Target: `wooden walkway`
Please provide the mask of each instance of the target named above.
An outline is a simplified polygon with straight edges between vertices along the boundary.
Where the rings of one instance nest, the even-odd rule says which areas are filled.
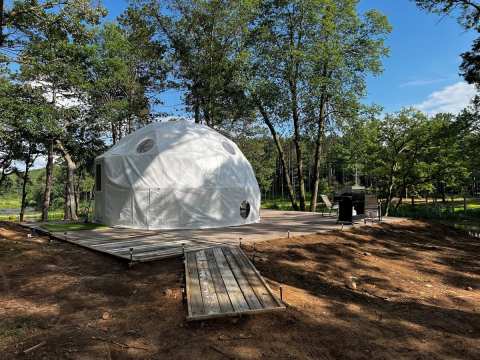
[[[97,251],[105,253],[128,261],[132,263],[139,262],[146,262],[156,260],[182,256],[185,251],[198,250],[218,246],[218,243],[213,243],[208,241],[196,240],[175,240],[159,241],[156,239],[150,239],[144,235],[139,238],[121,239],[117,240],[95,239],[78,239],[72,240],[67,238],[66,241]]]
[[[275,297],[265,281],[241,249],[237,247],[215,247],[202,250],[185,252],[185,269],[186,291],[188,310],[187,320],[203,320],[217,317],[234,316],[245,314],[251,314],[285,309],[284,305]]]
[[[261,210],[262,221],[258,223],[234,227],[205,229],[149,230],[105,227],[105,228],[72,231],[66,232],[49,232],[42,228],[43,222],[23,223],[19,225],[54,239],[64,241],[128,261],[131,263],[153,261],[173,257],[179,257],[183,255],[183,250],[189,251],[218,246],[238,246],[240,242],[247,243],[269,240],[285,237],[303,235],[341,228],[333,217],[323,217],[318,214],[299,212],[268,210]]]

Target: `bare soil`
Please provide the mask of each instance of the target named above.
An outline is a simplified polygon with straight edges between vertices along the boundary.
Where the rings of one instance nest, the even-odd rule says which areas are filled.
[[[247,252],[276,293],[281,285],[288,308],[285,312],[233,319],[221,319],[199,323],[185,322],[186,309],[181,294],[183,267],[181,258],[139,265],[131,269],[117,260],[65,243],[56,242],[49,244],[46,238],[28,236],[26,231],[12,224],[0,223],[0,359],[272,359],[480,359],[480,241],[444,226],[416,221],[403,221],[398,223],[356,228],[351,231],[341,231],[270,241],[247,247]],[[24,350],[41,345],[25,354]]]

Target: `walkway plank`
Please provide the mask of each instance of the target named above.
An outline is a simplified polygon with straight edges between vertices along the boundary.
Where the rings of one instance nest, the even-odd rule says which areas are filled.
[[[240,312],[250,309],[237,282],[234,275],[231,270],[223,253],[222,248],[213,248],[213,253],[228,293],[233,307],[235,312]]]
[[[194,316],[199,314],[203,314],[204,310],[201,295],[199,279],[196,263],[195,253],[190,252],[186,254],[185,264],[186,284],[187,298],[188,310],[189,316]]]
[[[228,248],[224,248],[223,251],[225,256],[240,287],[249,305],[250,309],[254,310],[255,309],[261,309],[262,305],[258,299],[255,293],[239,267],[235,258]]]
[[[213,284],[213,280],[210,272],[206,256],[204,250],[200,250],[195,253],[196,257],[201,293],[203,301],[205,313],[209,315],[212,314],[216,314],[220,313],[220,307],[215,288]]]
[[[253,265],[240,248],[216,247],[203,250],[193,251],[188,251],[185,256],[186,277],[187,291],[187,302],[196,301],[194,310],[193,304],[188,303],[188,313],[187,320],[202,320],[219,317],[261,313],[285,309],[284,305],[276,298]],[[199,287],[192,286],[197,278]],[[202,302],[201,307],[198,303],[200,298]],[[193,268],[197,267],[197,273]]]
[[[254,268],[248,259],[245,255],[239,248],[233,248],[229,250],[235,257],[243,273],[247,279],[256,295],[264,307],[273,307],[277,305],[268,288],[264,285],[255,271],[253,270]]]
[[[234,311],[223,280],[214,255],[212,249],[206,249],[205,252],[208,262],[208,266],[210,271],[220,307],[222,312],[229,312]]]

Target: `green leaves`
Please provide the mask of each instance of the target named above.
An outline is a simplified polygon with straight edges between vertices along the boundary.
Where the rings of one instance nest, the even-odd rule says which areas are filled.
[[[415,0],[417,6],[427,11],[440,14],[451,14],[457,17],[458,22],[467,29],[474,29],[478,31],[480,30],[480,2],[473,0]]]

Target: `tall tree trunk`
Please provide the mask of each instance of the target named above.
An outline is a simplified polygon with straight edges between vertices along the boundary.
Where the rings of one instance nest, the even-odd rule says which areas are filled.
[[[208,127],[212,127],[211,119],[210,117],[210,113],[206,106],[203,107],[203,111],[205,122],[205,123]]]
[[[116,144],[118,140],[116,139],[118,138],[117,133],[117,129],[114,122],[112,120],[111,124],[111,128],[112,140],[114,146]]]
[[[75,194],[74,192],[75,198],[75,210],[76,214],[79,214],[79,208],[81,197],[81,193],[80,189],[81,181],[82,174],[79,174],[79,176],[77,176],[75,187]]]
[[[45,187],[43,197],[42,210],[42,214],[41,221],[48,221],[48,213],[51,199],[51,195],[53,183],[54,160],[53,157],[53,141],[50,141],[48,146],[47,155],[46,174],[45,183]]]
[[[199,99],[195,98],[194,111],[194,118],[195,123],[199,124],[200,122],[200,110],[198,100]]]
[[[326,105],[326,98],[322,94],[320,108],[320,112],[318,120],[318,124],[317,135],[315,146],[314,165],[314,179],[313,190],[311,195],[310,210],[311,212],[315,212],[316,210],[318,195],[318,189],[320,181],[320,163],[322,148],[322,141],[325,127]]]
[[[67,166],[67,180],[65,188],[65,207],[64,220],[79,220],[76,212],[75,189],[75,185],[74,180],[75,175],[76,165],[70,155],[61,142],[57,139],[57,145],[62,154]]]
[[[286,184],[288,193],[292,206],[294,210],[298,210],[298,205],[296,201],[294,192],[290,178],[283,148],[279,137],[266,111],[261,103],[258,100],[256,103],[259,110],[265,123],[269,129],[276,146],[279,156],[282,169],[283,177]]]
[[[24,217],[26,205],[26,197],[27,195],[26,190],[29,177],[29,171],[32,164],[32,158],[31,147],[29,144],[29,148],[27,156],[25,159],[25,169],[23,173],[22,180],[22,192],[21,199],[20,218],[20,222],[24,222]]]
[[[387,200],[385,216],[388,216],[393,196],[393,191],[395,176],[396,163],[394,163],[391,167],[390,171],[389,182]]]
[[[395,210],[399,210],[398,209],[402,203],[403,201],[403,193],[401,193],[399,200],[395,206]]]
[[[194,114],[194,122],[198,124],[199,124],[201,120],[200,117],[200,101],[199,97],[197,93],[197,86],[193,84],[192,89],[193,104]]]
[[[2,188],[4,182],[7,178],[8,175],[10,175],[12,170],[11,169],[9,173],[7,169],[10,167],[11,161],[12,160],[4,160],[6,161],[2,161],[2,163],[0,166],[2,169],[0,176],[0,188]]]
[[[305,211],[305,201],[306,197],[305,190],[305,184],[303,170],[303,158],[301,146],[300,131],[300,121],[298,109],[297,89],[295,81],[289,80],[291,95],[291,108],[294,127],[294,135],[293,140],[294,142],[297,161],[297,169],[299,185],[300,209],[301,211]]]
[[[45,187],[43,195],[42,212],[41,221],[48,221],[48,213],[51,200],[51,195],[53,184],[54,158],[53,160],[54,150],[54,142],[51,138],[48,143],[47,156],[46,172],[45,183]],[[51,91],[52,91],[52,104],[54,108],[56,105],[56,98],[57,92],[55,83],[53,83]]]

